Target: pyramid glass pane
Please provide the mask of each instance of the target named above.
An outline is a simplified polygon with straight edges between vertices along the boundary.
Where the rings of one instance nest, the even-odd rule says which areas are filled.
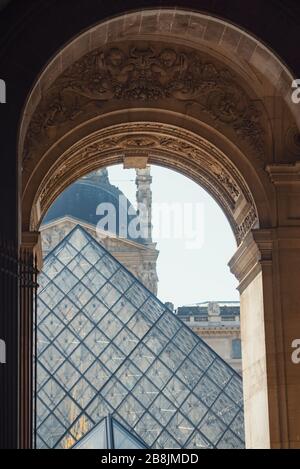
[[[140,440],[139,440],[121,425],[116,421],[112,418],[113,441],[113,449],[144,449],[148,447]]]
[[[37,328],[37,416],[36,441],[40,448],[70,448],[109,414],[129,431],[137,435],[151,448],[244,448],[244,440],[242,382],[240,376],[154,296],[81,227],[77,226],[46,258],[42,274],[43,281],[40,286]]]
[[[100,423],[91,431],[78,442],[73,448],[74,449],[108,449],[107,440],[106,423],[106,419],[105,419]]]
[[[105,418],[98,424],[86,435],[78,442],[74,445],[72,449],[146,449],[147,447],[143,442],[125,428],[118,422],[109,416]]]

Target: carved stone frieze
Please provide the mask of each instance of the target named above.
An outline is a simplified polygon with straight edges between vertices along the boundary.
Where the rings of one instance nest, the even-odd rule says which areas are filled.
[[[244,236],[251,228],[257,219],[257,213],[249,190],[241,176],[227,157],[210,142],[193,133],[171,125],[140,122],[134,123],[122,124],[103,129],[77,143],[65,152],[52,168],[51,172],[44,179],[37,196],[37,201],[43,214],[47,210],[53,198],[57,195],[69,184],[82,174],[93,170],[101,164],[106,166],[122,161],[127,154],[132,156],[136,152],[137,156],[147,158],[150,164],[158,162],[163,165],[165,160],[166,165],[183,172],[188,168],[188,175],[201,184],[220,202],[228,216],[234,230],[238,243],[242,240]],[[251,209],[240,227],[234,218],[234,212],[238,202],[241,198],[245,199]]]
[[[197,109],[201,115],[207,114],[215,126],[221,129],[229,128],[237,140],[246,141],[258,157],[264,157],[264,130],[261,120],[261,112],[256,103],[250,98],[241,85],[239,79],[229,69],[218,63],[213,62],[211,58],[188,48],[178,48],[168,44],[140,43],[133,45],[124,43],[116,47],[92,51],[67,69],[54,83],[44,95],[33,116],[27,132],[24,148],[24,160],[30,160],[38,147],[45,149],[67,130],[87,116],[105,112],[104,106],[119,102],[126,106],[150,106],[157,103],[168,110],[172,102],[183,103],[187,109]]]
[[[238,242],[239,245],[242,241],[254,226],[257,221],[257,214],[253,206],[251,208],[243,221],[237,228],[237,230],[235,234]]]

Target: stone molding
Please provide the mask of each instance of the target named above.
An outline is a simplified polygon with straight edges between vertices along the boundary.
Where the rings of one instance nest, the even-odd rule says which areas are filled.
[[[233,257],[229,263],[230,270],[235,276],[239,282],[238,290],[241,294],[244,290],[258,274],[261,270],[263,264],[272,264],[272,249],[273,247],[272,230],[254,230],[249,232]]]
[[[259,220],[252,196],[243,178],[225,154],[205,139],[194,133],[174,126],[166,124],[143,122],[114,125],[100,130],[80,141],[64,152],[43,180],[35,200],[34,207],[40,211],[40,217],[32,213],[31,229],[35,231],[37,220],[42,218],[53,201],[65,188],[83,174],[98,168],[100,161],[104,167],[114,163],[125,161],[127,155],[147,159],[149,164],[162,164],[166,161],[166,166],[177,169],[193,179],[210,192],[213,197],[219,201],[229,219],[239,245],[247,233]],[[248,207],[243,219],[235,220],[235,211],[243,199],[244,205]]]
[[[300,227],[288,226],[290,227],[284,227],[262,230],[252,230],[245,238],[235,254],[229,263],[229,267],[231,271],[235,276],[239,282],[239,290],[241,294],[261,270],[265,266],[273,266],[274,252],[280,249],[300,249]]]
[[[270,176],[271,182],[277,186],[285,186],[289,185],[300,184],[300,162],[289,164],[281,164],[267,165],[266,170]]]

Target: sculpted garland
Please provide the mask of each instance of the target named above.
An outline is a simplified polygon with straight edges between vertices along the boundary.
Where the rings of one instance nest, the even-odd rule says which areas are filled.
[[[184,50],[178,51],[167,46],[158,48],[148,45],[123,48],[114,47],[106,51],[98,50],[91,52],[67,69],[56,81],[43,98],[33,116],[25,142],[25,159],[30,159],[33,148],[45,139],[51,140],[56,133],[56,129],[70,121],[76,121],[90,105],[98,107],[100,112],[104,104],[116,100],[126,101],[128,106],[132,106],[134,102],[151,104],[151,102],[174,100],[182,102],[189,106],[198,106],[199,110],[208,114],[217,122],[233,129],[237,137],[247,141],[259,157],[264,153],[264,131],[260,122],[260,112],[229,70],[205,61],[197,52]]]

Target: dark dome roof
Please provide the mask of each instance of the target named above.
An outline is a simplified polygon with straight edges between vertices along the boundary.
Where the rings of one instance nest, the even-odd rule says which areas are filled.
[[[110,184],[106,169],[102,171],[90,174],[74,183],[65,190],[56,200],[52,205],[44,217],[43,224],[54,221],[66,216],[70,216],[78,220],[97,226],[100,220],[106,218],[107,210],[97,215],[97,208],[101,203],[110,204],[114,207],[115,217],[115,224],[101,226],[101,228],[123,238],[132,239],[128,233],[128,227],[131,220],[136,217],[136,211],[130,202],[116,186]],[[142,242],[141,237],[133,241]]]

